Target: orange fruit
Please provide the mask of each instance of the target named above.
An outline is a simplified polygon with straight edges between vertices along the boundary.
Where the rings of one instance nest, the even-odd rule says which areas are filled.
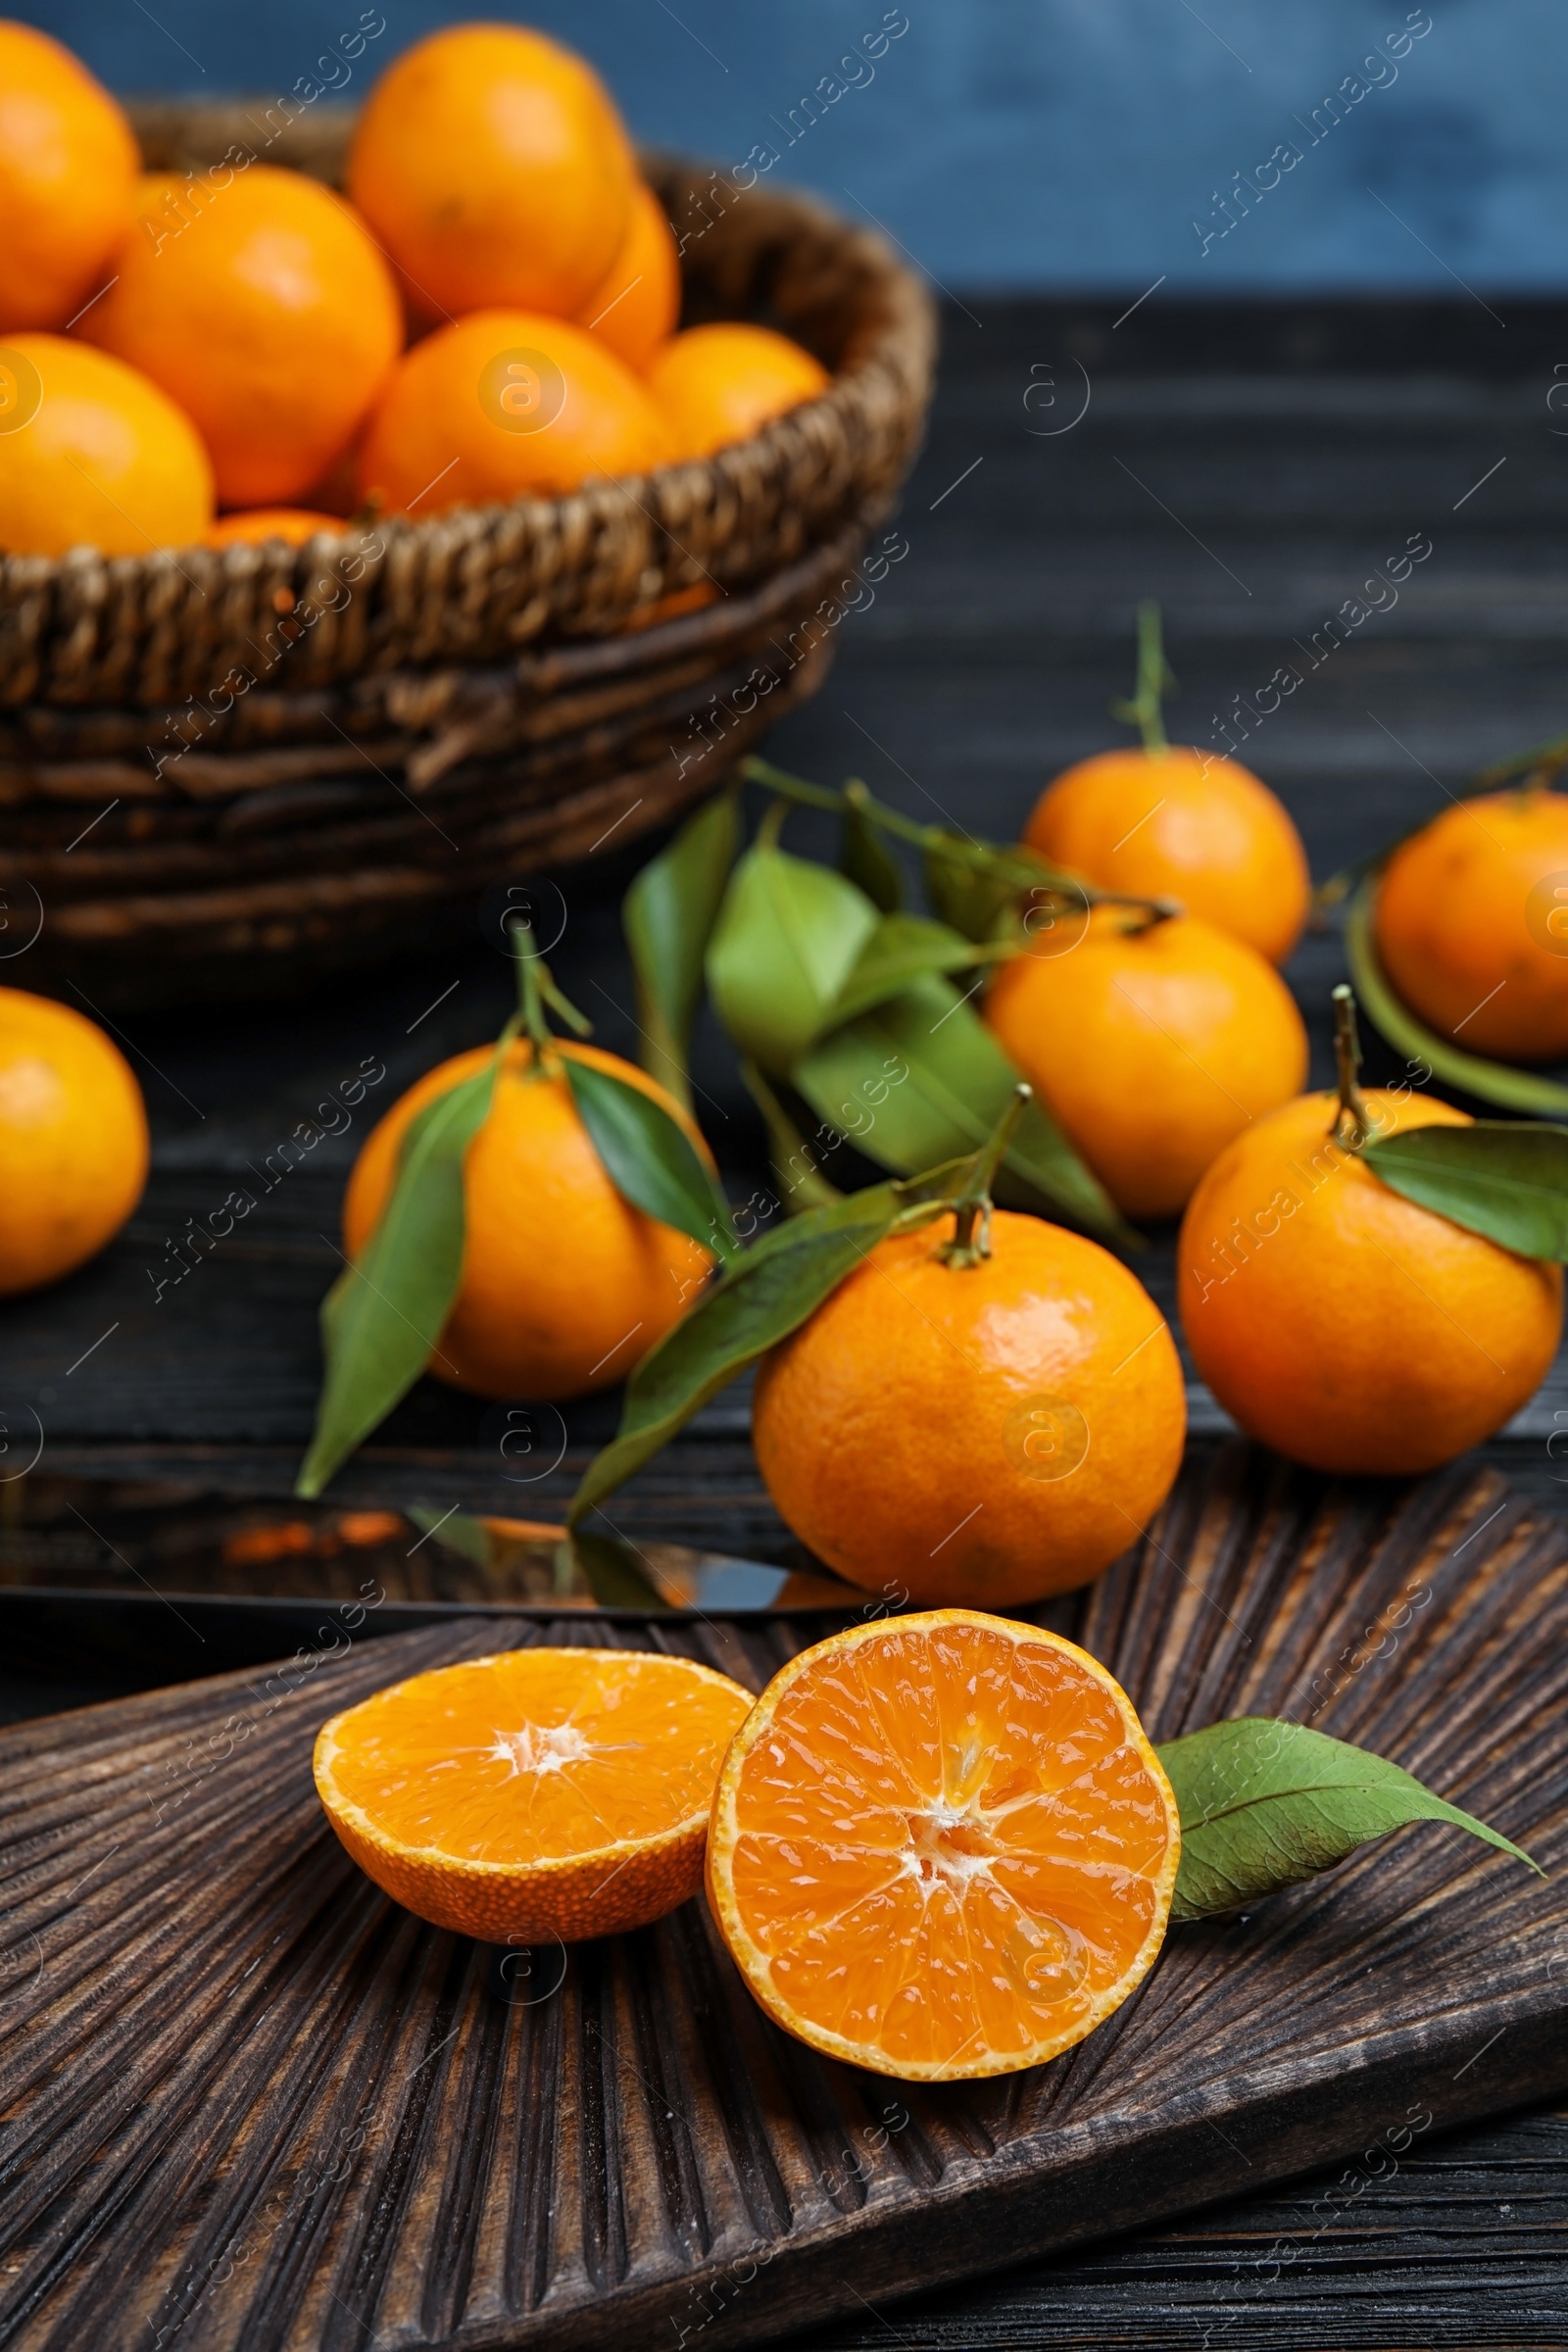
[[[625,235],[609,272],[576,314],[578,323],[599,336],[634,372],[645,369],[660,345],[674,332],[681,304],[681,279],[675,238],[661,204],[648,187],[639,181],[633,191]]]
[[[355,131],[347,167],[347,187],[405,276],[412,305],[426,318],[503,306],[574,317],[612,268],[625,236],[636,178],[635,158],[614,106],[599,77],[580,57],[538,31],[495,24],[468,24],[434,33],[401,53],[372,88]]]
[[[864,1589],[900,1588],[915,1602],[1019,1603],[1083,1585],[1133,1543],[1166,1495],[1180,1463],[1185,1433],[1184,1380],[1169,1330],[1147,1290],[1098,1244],[1028,1215],[994,1212],[988,1256],[976,1265],[950,1265],[942,1225],[883,1241],[800,1330],[769,1352],[758,1373],[753,1409],[754,1449],[773,1502],[795,1535],[841,1575]]]
[[[431,1670],[385,1689],[322,1726],[313,1765],[320,1801],[346,1850],[376,1885],[416,1915],[449,1931],[496,1942],[568,1941],[644,1927],[689,1898],[699,1887],[713,1786],[727,1744],[752,1705],[752,1694],[729,1678],[681,1656],[632,1650],[531,1647]]]
[[[689,1238],[653,1220],[622,1199],[605,1170],[576,1110],[564,1072],[535,1071],[531,1045],[519,1038],[507,1047],[488,1118],[469,1147],[465,1165],[466,1245],[461,1285],[428,1369],[459,1388],[496,1398],[565,1398],[622,1380],[681,1314],[710,1268],[710,1255]],[[426,1102],[485,1067],[494,1050],[486,1046],[458,1054],[425,1075],[397,1102],[368,1137],[349,1180],[344,1206],[344,1248],[356,1259],[368,1242],[392,1189],[404,1130]],[[561,1042],[555,1054],[605,1070],[655,1099],[681,1124],[706,1159],[707,1148],[687,1114],[642,1070],[591,1046]]]
[[[640,383],[599,339],[563,320],[523,312],[482,311],[438,330],[415,345],[400,362],[372,416],[358,462],[361,497],[379,495],[393,513],[416,511],[418,518],[447,507],[564,495],[590,478],[645,473],[669,454],[663,425]]]
[[[768,328],[739,323],[716,323],[690,328],[669,340],[647,367],[648,390],[665,419],[680,458],[701,458],[757,433],[768,420],[827,390],[831,378],[817,361],[794,342]]]
[[[130,228],[139,157],[129,123],[116,101],[70,52],[45,33],[14,22],[0,21],[0,330],[64,327],[113,273],[112,258]]]
[[[1451,807],[1393,853],[1383,876],[1376,906],[1375,932],[1378,955],[1396,993],[1422,1020],[1477,1054],[1526,1061],[1551,1060],[1568,1054],[1568,795],[1530,787],[1477,797]]]
[[[346,527],[341,516],[301,509],[281,507],[235,511],[218,517],[206,533],[204,544],[217,550],[233,545],[260,545],[277,539],[294,548],[305,544],[315,535],[324,531],[341,537]]]
[[[220,503],[237,508],[286,503],[308,492],[352,437],[376,396],[404,340],[401,308],[391,272],[362,221],[332,190],[297,172],[256,163],[220,186],[152,173],[140,185],[137,227],[117,256],[118,282],[82,322],[85,336],[145,371],[190,414],[212,454]]]
[[[1306,1077],[1307,1042],[1299,1011],[1279,974],[1252,948],[1195,917],[1179,916],[1140,928],[1122,908],[1102,906],[1000,967],[988,993],[984,1016],[1022,1074],[1033,1084],[1079,1152],[1128,1215],[1154,1218],[1179,1212],[1203,1169],[1248,1122],[1296,1095]]]
[[[27,420],[0,434],[0,551],[58,557],[76,545],[95,547],[107,556],[144,556],[157,548],[186,546],[201,540],[214,511],[212,467],[197,431],[180,409],[139,371],[73,340],[44,333],[14,336],[0,353],[0,400],[9,384],[19,389]]]
[[[706,1858],[709,1906],[749,1987],[772,2020],[804,2042],[849,2064],[916,2081],[996,2076],[1042,2064],[1085,2037],[1128,1997],[1154,1962],[1164,1936],[1182,1844],[1177,1802],[1127,1695],[1095,1658],[1057,1635],[973,1611],[954,1609],[855,1626],[795,1656],[774,1678],[738,1730],[719,1774]]]
[[[1314,1092],[1256,1121],[1219,1156],[1197,1187],[1177,1243],[1180,1316],[1199,1371],[1226,1410],[1250,1434],[1300,1462],[1333,1473],[1412,1474],[1447,1461],[1500,1427],[1539,1386],[1556,1353],[1562,1318],[1561,1267],[1521,1257],[1393,1192],[1358,1155],[1330,1139],[1338,1103],[1334,1094]],[[1367,1113],[1379,1132],[1469,1123],[1464,1113],[1432,1097],[1367,1089]]]
[[[1043,856],[1104,890],[1178,900],[1186,910],[1244,941],[1274,963],[1284,962],[1300,935],[1309,908],[1310,881],[1304,850],[1291,816],[1273,793],[1242,763],[1182,745],[1159,752],[1131,748],[1108,751],[1068,767],[1048,787],[1033,811],[1023,839]]]
[[[30,1290],[70,1272],[97,1252],[124,1223],[141,1198],[148,1167],[150,1139],[138,1082],[119,1050],[102,1030],[65,1004],[0,986],[0,1296]]]

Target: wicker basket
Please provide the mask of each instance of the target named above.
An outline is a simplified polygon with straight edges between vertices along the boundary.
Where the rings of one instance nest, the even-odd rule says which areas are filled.
[[[582,858],[612,835],[616,848],[697,797],[774,718],[820,684],[869,533],[888,517],[921,433],[935,345],[930,300],[880,239],[792,193],[733,190],[693,166],[651,158],[644,167],[685,239],[685,317],[764,316],[816,351],[834,372],[828,392],[713,458],[553,500],[459,511],[310,544],[151,554],[143,559],[0,557],[0,893],[12,949],[0,981],[83,991],[116,1006],[283,991],[468,921],[477,897],[501,877]],[[143,109],[138,125],[150,164],[196,169],[260,136],[244,109]],[[266,154],[334,178],[349,120],[318,109],[271,140]],[[707,608],[641,626],[648,607],[710,579],[722,593]]]

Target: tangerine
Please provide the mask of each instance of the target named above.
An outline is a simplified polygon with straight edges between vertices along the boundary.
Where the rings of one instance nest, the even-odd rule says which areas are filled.
[[[1535,1392],[1556,1353],[1562,1322],[1562,1268],[1521,1257],[1383,1185],[1365,1160],[1335,1138],[1339,1099],[1328,1092],[1307,1094],[1260,1118],[1221,1152],[1195,1190],[1178,1240],[1178,1310],[1198,1370],[1226,1410],[1251,1435],[1303,1464],[1332,1473],[1413,1474],[1446,1462],[1494,1432]],[[1381,1136],[1428,1125],[1469,1125],[1467,1115],[1436,1098],[1370,1089],[1362,1099],[1371,1130]]]
[[[412,347],[398,366],[370,420],[358,463],[361,497],[379,496],[393,513],[565,494],[592,476],[617,477],[646,472],[668,455],[664,426],[640,383],[600,339],[565,321],[522,311],[481,311],[436,331]]]
[[[74,546],[91,546],[110,556],[143,556],[155,549],[200,542],[213,516],[213,475],[206,450],[189,418],[153,381],[120,361],[73,340],[44,333],[15,336],[0,355],[0,394],[8,381],[21,386],[28,413],[24,422],[0,434],[0,551],[59,557]]]
[[[133,194],[140,164],[134,137],[122,110],[73,54],[47,34],[15,22],[0,22],[0,216],[5,233],[0,245],[0,330],[63,328],[101,287],[133,219]]]
[[[752,1694],[729,1678],[684,1657],[657,1652],[538,1646],[471,1660],[416,1675],[333,1717],[318,1735],[313,1770],[321,1803],[349,1855],[395,1901],[438,1927],[494,1942],[569,1941],[645,1927],[690,1897],[699,1887],[713,1788],[726,1745],[752,1705]]]
[[[1185,1433],[1184,1380],[1169,1330],[1147,1290],[1098,1244],[1033,1217],[997,1210],[990,1218],[989,1253],[972,1263],[934,1227],[884,1240],[797,1332],[767,1353],[758,1373],[753,1407],[753,1444],[768,1492],[785,1522],[817,1556],[855,1584],[927,1603],[1014,1604],[1084,1585],[1133,1542],[1164,1499],[1180,1464]]]
[[[1279,974],[1252,948],[1192,915],[1135,923],[1122,908],[1097,905],[1071,920],[1067,931],[1039,934],[1029,949],[998,969],[985,1002],[985,1017],[1017,1068],[1033,1084],[1068,1137],[1125,1213],[1152,1218],[1179,1213],[1204,1168],[1248,1122],[1296,1095],[1307,1074],[1307,1040],[1298,1009]]]
[[[142,182],[135,229],[117,256],[118,282],[82,324],[86,337],[141,368],[189,413],[212,454],[220,503],[237,508],[287,503],[309,492],[353,436],[388,374],[405,335],[392,273],[363,222],[331,189],[298,172],[255,163],[220,186],[151,173]]]
[[[609,272],[577,313],[577,323],[600,337],[633,372],[641,372],[677,324],[681,301],[681,276],[674,236],[661,203],[640,180],[634,189],[625,233]]]
[[[347,527],[342,516],[303,509],[276,507],[230,512],[217,518],[205,534],[204,544],[216,550],[234,545],[260,545],[276,539],[293,548],[306,544],[320,531],[341,537]]]
[[[1241,762],[1181,745],[1153,750],[1127,748],[1102,753],[1064,769],[1044,792],[1032,814],[1023,839],[1047,858],[1103,889],[1136,896],[1173,897],[1190,912],[1240,939],[1278,965],[1297,945],[1308,911],[1310,882],[1306,857],[1295,824],[1277,797]]]
[[[1470,798],[1446,810],[1392,854],[1379,888],[1375,918],[1377,952],[1397,994],[1423,1021],[1475,1052],[1527,1062],[1554,1059],[1568,1053],[1568,795],[1530,787]]]
[[[399,267],[415,311],[426,320],[495,308],[542,311],[573,318],[612,269],[626,233],[636,180],[636,161],[615,108],[600,79],[582,58],[536,30],[494,24],[469,24],[433,33],[402,53],[374,84],[356,128],[347,165],[347,188]]]
[[[1152,1967],[1163,1941],[1182,1846],[1176,1798],[1126,1694],[1100,1662],[1057,1635],[970,1610],[952,1609],[855,1626],[798,1654],[776,1675],[735,1734],[718,1778],[707,1851],[709,1907],[751,1991],[776,2024],[816,2050],[873,2072],[928,2082],[993,2076],[1042,2064],[1082,2039],[1127,1999]]]
[[[680,459],[705,458],[722,447],[751,437],[772,418],[826,391],[831,379],[817,361],[794,342],[766,327],[723,322],[692,327],[672,337],[647,366],[646,380],[650,394],[665,420]]]
[[[677,1320],[712,1262],[700,1246],[629,1204],[611,1181],[580,1119],[564,1070],[535,1067],[532,1046],[519,1037],[504,1053],[489,1115],[468,1149],[465,1165],[466,1243],[460,1288],[428,1367],[436,1376],[472,1393],[498,1398],[565,1398],[620,1381]],[[458,1054],[429,1072],[400,1098],[368,1137],[349,1180],[344,1205],[344,1250],[358,1259],[377,1224],[395,1180],[402,1136],[424,1103],[485,1067],[495,1049],[485,1046]],[[652,1097],[681,1124],[706,1158],[707,1148],[687,1114],[641,1069],[591,1046],[562,1041],[553,1054],[608,1071]]]
[[[131,1214],[144,1190],[149,1158],[148,1124],[138,1084],[123,1056],[103,1030],[63,1003],[0,986],[0,1296],[32,1290],[72,1271],[102,1249]]]

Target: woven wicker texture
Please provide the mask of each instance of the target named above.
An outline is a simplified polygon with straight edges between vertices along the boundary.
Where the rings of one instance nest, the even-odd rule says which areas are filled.
[[[682,243],[686,318],[763,317],[813,349],[834,373],[830,388],[743,444],[628,483],[597,482],[570,496],[355,527],[306,546],[0,559],[0,878],[18,937],[42,915],[37,945],[4,976],[32,986],[92,974],[119,1004],[156,1002],[202,988],[268,990],[363,959],[407,935],[411,911],[466,899],[499,876],[579,858],[613,828],[618,844],[679,808],[824,674],[870,531],[886,520],[923,427],[934,351],[934,314],[922,287],[879,239],[794,194],[737,190],[697,166],[645,159]],[[137,123],[149,163],[194,172],[217,194],[236,150],[336,177],[349,119],[322,108],[285,124],[257,109],[143,108]],[[721,593],[708,608],[643,626],[648,607],[710,580]],[[892,533],[865,562],[873,579],[903,545]]]

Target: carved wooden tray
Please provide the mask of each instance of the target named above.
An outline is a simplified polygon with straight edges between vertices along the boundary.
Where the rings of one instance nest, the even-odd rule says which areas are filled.
[[[803,2325],[1156,2217],[1341,2156],[1351,2159],[1329,2214],[1395,2168],[1417,2135],[1568,2084],[1568,1541],[1491,1477],[1336,1488],[1239,1446],[1189,1467],[1154,1534],[1088,1592],[1039,1612],[1113,1667],[1157,1739],[1243,1711],[1288,1714],[1390,1754],[1530,1847],[1556,1874],[1547,1885],[1448,1829],[1425,1824],[1244,1919],[1174,1931],[1149,1982],[1106,2028],[1044,2070],[984,2084],[916,2088],[836,2068],[774,2031],[748,2000],[698,1901],[635,1937],[510,1958],[426,1928],[389,1904],[348,1862],[318,1810],[308,1765],[318,1723],[393,1676],[517,1640],[668,1644],[756,1684],[832,1620],[756,1619],[633,1626],[573,1618],[461,1622],[353,1646],[321,1666],[215,1678],[0,1735],[0,2110],[8,2120],[0,2199],[0,2345],[359,2352],[359,2347],[712,2347],[768,2340]]]

